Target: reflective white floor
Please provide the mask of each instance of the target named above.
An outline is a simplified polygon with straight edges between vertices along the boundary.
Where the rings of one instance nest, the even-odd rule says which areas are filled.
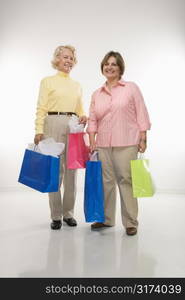
[[[139,220],[140,224],[137,236],[130,237],[126,235],[121,223],[119,204],[117,206],[117,225],[113,228],[107,228],[98,232],[91,231],[90,224],[84,222],[83,205],[83,193],[78,193],[75,211],[75,216],[78,222],[78,226],[73,228],[64,225],[60,231],[51,231],[49,226],[50,222],[49,217],[49,209],[47,195],[28,189],[28,191],[18,192],[0,193],[0,277],[130,277],[185,277],[185,195],[172,195],[157,194],[152,198],[147,198],[139,199]]]

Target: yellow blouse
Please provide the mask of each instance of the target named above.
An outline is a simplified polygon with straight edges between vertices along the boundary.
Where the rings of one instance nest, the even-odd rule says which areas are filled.
[[[69,75],[63,72],[59,71],[56,75],[43,78],[41,81],[37,105],[36,117],[35,124],[35,130],[37,135],[43,133],[44,120],[48,112],[73,112],[80,116],[85,114],[83,109],[82,98],[82,89],[79,83],[70,78]]]

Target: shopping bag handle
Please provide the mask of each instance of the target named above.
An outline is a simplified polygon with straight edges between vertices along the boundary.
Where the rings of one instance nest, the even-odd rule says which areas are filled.
[[[90,161],[98,161],[99,160],[98,151],[96,151],[96,150],[91,153],[93,154],[90,154]]]
[[[36,151],[36,148],[39,146],[36,144],[34,144],[34,151]]]
[[[143,153],[139,152],[138,153],[138,159],[144,159],[145,157]]]

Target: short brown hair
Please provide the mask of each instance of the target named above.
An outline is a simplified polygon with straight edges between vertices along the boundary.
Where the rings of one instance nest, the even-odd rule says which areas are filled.
[[[125,63],[123,59],[123,58],[119,52],[111,51],[109,51],[104,57],[101,63],[101,70],[103,74],[103,67],[110,57],[113,57],[111,56],[115,57],[117,65],[119,66],[120,72],[120,79],[121,77],[124,73],[125,69]]]

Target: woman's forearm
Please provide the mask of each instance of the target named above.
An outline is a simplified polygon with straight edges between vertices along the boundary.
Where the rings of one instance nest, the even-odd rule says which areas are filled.
[[[95,151],[96,147],[96,143],[95,138],[96,133],[89,133],[89,138],[90,146],[90,150],[91,152]]]
[[[95,141],[95,133],[93,132],[94,133],[89,133],[89,136],[90,144],[93,144]]]
[[[140,134],[140,141],[142,141],[146,143],[147,141],[147,132],[145,131],[141,131]]]

